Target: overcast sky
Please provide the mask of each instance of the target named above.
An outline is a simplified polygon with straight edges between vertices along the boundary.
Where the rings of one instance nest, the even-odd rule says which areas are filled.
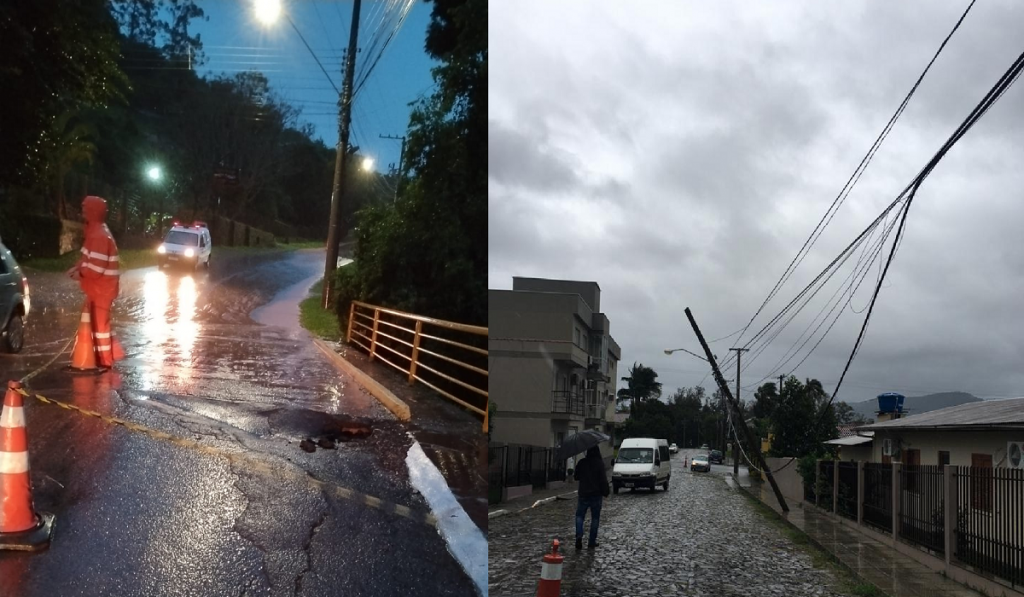
[[[713,385],[705,363],[683,353],[664,356],[666,347],[701,351],[682,309],[690,307],[708,340],[742,329],[788,265],[968,4],[968,0],[852,3],[792,2],[502,2],[490,4],[489,288],[510,289],[513,275],[596,281],[602,287],[602,308],[622,349],[621,376],[635,360],[656,369],[668,395],[680,386]],[[985,398],[1024,397],[1024,85],[1019,82],[945,158],[921,188],[908,215],[906,235],[879,296],[867,337],[837,398],[853,403],[890,390],[912,395],[960,389]],[[1022,51],[1023,2],[978,1],[940,57],[851,195],[804,263],[743,338],[742,345],[826,266],[906,185]],[[828,336],[793,374],[820,379],[832,392],[858,333],[878,270],[877,266]],[[769,375],[835,290],[831,285],[742,374],[746,387]],[[739,336],[711,345],[721,360]],[[788,374],[816,339],[781,370]]]

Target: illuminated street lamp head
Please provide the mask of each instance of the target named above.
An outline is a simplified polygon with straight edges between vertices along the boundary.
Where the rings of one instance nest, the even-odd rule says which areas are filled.
[[[362,169],[365,171],[371,171],[373,167],[374,161],[371,157],[365,157],[362,162]]]
[[[161,177],[161,169],[157,166],[152,166],[147,169],[147,175],[150,180],[155,181],[159,181]]]
[[[270,25],[276,22],[281,12],[281,5],[280,0],[254,0],[254,8],[257,19],[265,25]]]

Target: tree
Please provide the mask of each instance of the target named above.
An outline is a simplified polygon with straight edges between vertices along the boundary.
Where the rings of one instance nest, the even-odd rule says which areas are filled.
[[[635,362],[629,371],[630,375],[620,378],[627,383],[627,387],[620,390],[617,394],[617,401],[622,402],[627,402],[633,407],[640,403],[653,398],[657,399],[661,396],[662,384],[657,381],[657,373],[651,368]]]
[[[0,5],[0,84],[6,91],[0,101],[0,129],[3,133],[3,141],[0,145],[0,188],[15,185],[26,186],[43,178],[47,169],[44,157],[53,154],[55,122],[60,115],[93,107],[104,107],[123,100],[130,84],[117,63],[118,52],[117,27],[104,0],[85,0],[74,2],[61,2],[57,0],[14,0]]]
[[[354,263],[338,271],[336,304],[341,320],[347,319],[349,301],[356,299],[447,319],[485,325],[487,318],[486,286],[487,274],[487,13],[486,0],[435,0],[425,46],[427,53],[442,63],[433,72],[437,91],[418,105],[411,116],[406,150],[409,178],[401,183],[398,204],[370,207],[361,212]]]
[[[819,380],[809,379],[804,384],[794,377],[790,377],[785,380],[778,403],[770,417],[771,428],[774,435],[771,451],[774,455],[800,457],[821,452],[824,448],[823,442],[838,436],[835,410],[828,405],[829,397]]]
[[[839,425],[861,425],[868,424],[863,415],[857,412],[847,403],[842,400],[833,404],[833,408],[835,411],[836,420]]]

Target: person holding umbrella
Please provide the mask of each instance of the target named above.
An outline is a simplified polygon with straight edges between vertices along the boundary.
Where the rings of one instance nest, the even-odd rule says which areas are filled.
[[[586,430],[569,437],[559,447],[559,454],[576,454],[585,450],[587,456],[576,464],[574,478],[579,482],[578,491],[578,501],[576,513],[576,549],[582,549],[582,542],[585,518],[588,509],[591,515],[588,550],[598,547],[597,536],[603,499],[610,494],[605,466],[598,444],[610,440],[609,436],[594,430]]]

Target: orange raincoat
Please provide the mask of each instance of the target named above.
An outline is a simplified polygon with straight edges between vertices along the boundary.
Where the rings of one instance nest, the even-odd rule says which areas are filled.
[[[114,360],[124,357],[119,344],[112,336],[110,326],[110,309],[119,292],[119,263],[118,250],[113,237],[105,222],[107,212],[106,201],[97,196],[86,196],[83,202],[82,211],[85,222],[85,236],[81,259],[77,265],[80,287],[88,297],[82,311],[89,313],[92,324],[97,361],[102,367],[110,367]]]

